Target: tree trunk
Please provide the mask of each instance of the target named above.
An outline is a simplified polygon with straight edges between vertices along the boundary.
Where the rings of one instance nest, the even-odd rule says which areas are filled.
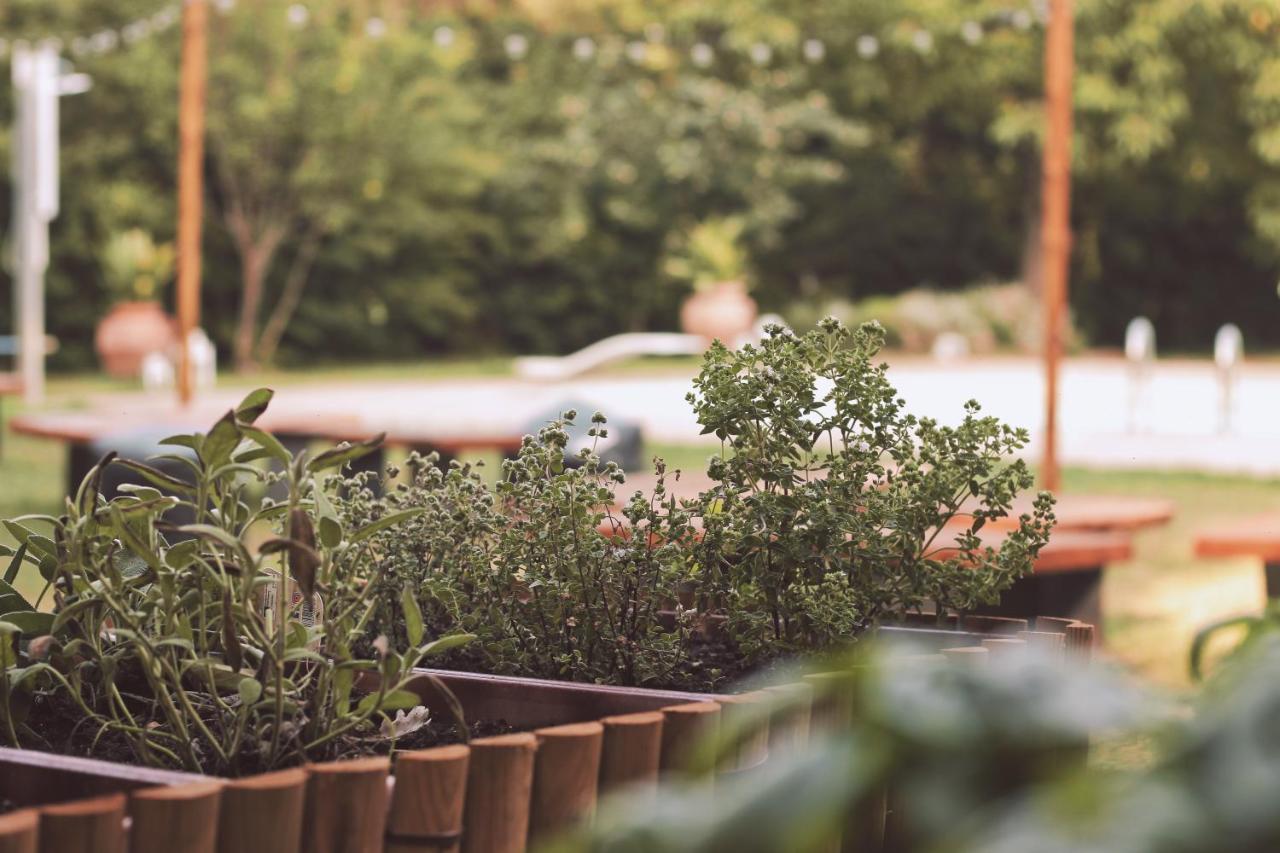
[[[263,300],[265,281],[275,254],[284,235],[284,229],[270,225],[255,230],[245,217],[234,213],[229,218],[230,231],[235,238],[241,261],[241,304],[233,346],[233,358],[235,371],[246,372],[256,367],[253,355],[257,339],[258,318]]]
[[[314,229],[306,234],[297,250],[285,280],[281,296],[265,324],[257,345],[258,364],[271,364],[280,342],[299,303],[307,282],[311,267],[319,250],[321,241],[319,231]]]

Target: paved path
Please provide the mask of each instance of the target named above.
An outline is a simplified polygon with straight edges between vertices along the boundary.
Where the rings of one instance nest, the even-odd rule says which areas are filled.
[[[1222,432],[1219,413],[1220,392],[1214,370],[1208,362],[1170,361],[1157,364],[1137,398],[1136,416],[1129,418],[1132,385],[1126,363],[1119,359],[1083,358],[1066,362],[1062,378],[1062,454],[1064,463],[1091,467],[1164,468],[1280,475],[1280,364],[1263,363],[1244,366],[1236,386],[1231,431]],[[406,424],[429,422],[449,431],[495,432],[517,428],[568,403],[641,422],[649,438],[666,443],[703,442],[685,398],[691,376],[668,373],[660,375],[601,375],[554,383],[538,383],[509,378],[411,382],[364,382],[341,386],[304,384],[279,388],[276,406],[318,417],[343,416],[357,409],[379,409],[382,421],[401,419]],[[928,359],[893,359],[890,376],[913,412],[948,422],[959,420],[965,400],[978,398],[987,413],[1037,433],[1042,423],[1043,385],[1037,361],[1023,358],[976,359],[944,365]],[[148,406],[147,395],[106,395],[94,403],[118,411]],[[230,405],[241,392],[229,387],[212,395]]]

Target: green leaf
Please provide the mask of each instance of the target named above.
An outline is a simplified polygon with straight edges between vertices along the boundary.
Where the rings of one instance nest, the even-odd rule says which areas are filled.
[[[291,459],[291,455],[281,442],[272,434],[259,428],[242,425],[241,430],[246,437],[258,444],[261,449],[270,457],[275,459],[287,466]]]
[[[212,470],[230,461],[231,454],[241,442],[241,432],[236,420],[236,413],[230,410],[216,422],[204,439],[199,450],[199,454],[207,469]]]
[[[320,454],[307,464],[307,471],[313,473],[345,465],[378,450],[385,440],[385,433],[381,433],[373,438],[363,442],[337,447]]]
[[[158,487],[190,496],[196,495],[196,489],[190,484],[144,463],[127,459],[116,459],[114,464],[123,466],[141,475],[154,485]]]
[[[234,413],[237,420],[244,424],[253,424],[267,409],[274,395],[274,391],[268,388],[258,388],[246,395],[236,408]]]
[[[362,541],[380,531],[395,525],[410,518],[426,512],[426,507],[416,507],[389,514],[360,528],[351,534],[349,541],[353,544]]]
[[[34,637],[51,633],[55,615],[49,613],[26,611],[11,612],[4,615],[4,621],[14,626],[28,637]]]
[[[100,490],[102,476],[106,469],[118,455],[114,450],[103,456],[84,478],[80,484],[76,499],[76,506],[82,516],[91,515],[95,510]]]
[[[318,531],[320,543],[327,548],[335,548],[341,543],[343,533],[341,524],[334,518],[327,516],[322,516],[319,521]]]
[[[242,542],[234,536],[221,528],[206,524],[191,524],[178,527],[179,532],[188,533],[225,546],[233,550],[240,551]]]
[[[417,601],[410,588],[406,586],[402,591],[401,598],[401,605],[405,621],[408,640],[413,646],[417,646],[421,641],[424,633],[423,617]]]
[[[410,709],[422,704],[421,697],[411,691],[405,690],[392,690],[381,697],[383,701],[379,702],[379,693],[371,693],[365,696],[357,706],[356,713],[362,715],[377,711],[391,711],[403,709]]]
[[[238,691],[241,701],[244,706],[250,706],[256,703],[263,693],[263,688],[260,682],[252,678],[244,678],[239,682]]]
[[[418,651],[421,656],[436,655],[465,645],[476,639],[476,634],[451,634],[437,639],[420,647]]]
[[[13,558],[10,563],[3,576],[3,580],[6,585],[10,585],[14,583],[27,551],[27,544],[23,542],[13,554]]]
[[[157,443],[162,446],[176,446],[198,451],[200,443],[198,436],[185,434],[166,437]]]
[[[287,649],[284,654],[282,660],[289,662],[290,661],[307,660],[322,664],[329,664],[328,660],[316,652],[306,648],[295,648]]]

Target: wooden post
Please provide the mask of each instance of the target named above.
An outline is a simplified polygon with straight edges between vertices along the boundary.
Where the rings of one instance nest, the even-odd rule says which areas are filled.
[[[600,794],[607,794],[619,788],[626,788],[635,802],[651,802],[656,791],[660,763],[663,727],[663,714],[658,711],[608,717],[600,720],[604,728],[600,773]]]
[[[299,853],[301,840],[308,775],[305,769],[293,768],[228,782],[223,790],[219,818],[218,853]]]
[[[464,808],[463,853],[522,853],[526,850],[537,738],[529,732],[484,738],[472,741]]]
[[[0,816],[0,853],[38,853],[37,841],[38,813],[31,809],[10,812]]]
[[[188,853],[217,853],[217,839],[219,823],[219,800],[223,784],[219,779],[174,787],[162,786],[135,791],[130,796],[129,810],[132,821],[130,836],[130,853],[168,853],[173,850]]]
[[[382,853],[389,800],[387,781],[390,770],[390,760],[384,756],[310,765],[303,825],[302,850],[308,853]]]
[[[415,853],[426,850],[454,853],[460,849],[464,812],[464,803],[469,763],[469,748],[463,745],[450,745],[431,749],[403,753],[397,758],[395,769],[395,784],[387,829],[386,853]]]
[[[193,393],[192,368],[187,340],[200,321],[201,252],[205,107],[207,74],[207,42],[208,8],[207,0],[186,0],[182,15],[183,42],[180,80],[177,242],[178,246],[177,309],[179,328],[179,357],[177,381],[180,402],[185,405],[191,401]]]
[[[538,740],[530,802],[529,831],[530,846],[535,847],[578,821],[589,819],[594,812],[597,800],[603,733],[603,727],[599,721],[570,724],[539,729],[534,732]]]
[[[1046,413],[1041,481],[1044,488],[1057,491],[1061,484],[1058,450],[1058,376],[1063,344],[1071,243],[1070,226],[1070,170],[1072,126],[1073,46],[1073,0],[1050,0],[1045,59],[1046,127],[1042,166],[1042,222],[1045,389]]]
[[[65,853],[69,851],[82,851],[86,853],[126,853],[126,838],[124,824],[126,801],[125,794],[113,794],[103,797],[43,807],[40,811],[40,825],[38,831],[40,853]]]

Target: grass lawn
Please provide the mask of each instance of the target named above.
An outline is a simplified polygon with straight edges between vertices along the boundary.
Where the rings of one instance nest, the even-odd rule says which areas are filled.
[[[1178,510],[1170,525],[1143,533],[1137,538],[1135,559],[1110,567],[1104,587],[1108,655],[1163,686],[1178,687],[1187,685],[1186,651],[1197,628],[1222,616],[1259,610],[1264,600],[1261,564],[1251,559],[1202,560],[1192,557],[1194,531],[1215,520],[1280,508],[1280,482],[1233,477],[1177,473],[1065,471],[1066,488],[1072,492],[1163,497],[1175,501]],[[65,461],[60,444],[5,433],[0,461],[0,519],[24,514],[57,512],[61,504]],[[378,379],[504,375],[510,371],[509,359],[480,359],[409,365],[379,365],[307,372],[275,371],[258,376],[237,378],[237,384],[299,382],[357,378]],[[73,407],[83,404],[88,395],[124,387],[105,379],[69,377],[50,381],[49,405]],[[665,446],[651,448],[651,453],[665,456],[671,468],[700,469],[712,449],[707,447]],[[619,364],[619,371],[653,370],[654,360]],[[689,371],[693,365],[679,359],[658,361],[656,365]],[[5,416],[22,409],[11,400],[5,400]],[[8,542],[7,535],[0,531],[0,541]],[[21,585],[30,590],[31,578]]]

